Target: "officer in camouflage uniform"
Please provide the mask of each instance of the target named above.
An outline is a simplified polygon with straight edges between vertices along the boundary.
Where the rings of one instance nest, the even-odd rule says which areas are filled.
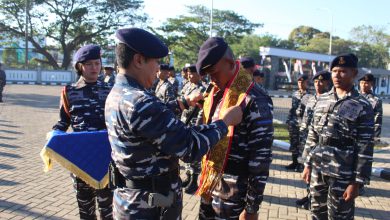
[[[179,87],[179,83],[177,79],[176,78],[175,70],[174,66],[169,66],[169,72],[168,76],[169,74],[168,80],[171,84],[174,90],[175,97],[178,93]]]
[[[183,67],[182,70],[181,74],[182,76],[183,81],[182,79],[182,81],[179,95],[183,95],[185,93],[186,89],[186,87],[190,85],[190,81],[188,79],[187,67]]]
[[[0,62],[0,102],[3,102],[3,94],[2,96],[4,87],[6,84],[6,76],[5,71],[2,70],[1,67],[2,69],[2,65]]]
[[[228,109],[222,120],[206,125],[190,127],[178,120],[171,109],[177,108],[184,109],[184,105],[181,100],[164,103],[146,90],[153,84],[154,75],[158,68],[159,59],[168,55],[168,48],[156,37],[150,33],[138,28],[118,29],[116,36],[119,42],[116,47],[116,54],[119,70],[115,84],[107,99],[105,113],[106,120],[112,152],[112,158],[119,172],[114,193],[113,210],[114,219],[181,219],[182,201],[181,182],[178,174],[179,166],[179,158],[185,162],[199,161],[204,154],[223,137],[227,134],[227,125],[235,125],[241,121],[242,111],[238,106]],[[192,99],[184,98],[189,105],[193,106],[202,96]]]
[[[182,185],[185,189],[185,193],[192,194],[197,190],[198,186],[197,182],[200,171],[200,162],[195,162],[193,163],[186,163],[185,166],[186,179],[183,181]],[[187,68],[188,74],[190,84],[184,92],[184,96],[189,96],[193,93],[203,93],[206,88],[202,84],[200,75],[197,73],[195,65],[191,65]],[[190,108],[182,111],[181,117],[181,121],[185,123],[190,122],[187,124],[194,125],[199,125],[203,123],[203,119],[202,116],[203,112],[198,108],[192,107],[188,107]]]
[[[100,47],[96,45],[87,45],[79,49],[74,56],[75,68],[80,78],[74,85],[65,86],[62,90],[60,112],[60,120],[53,126],[53,130],[66,131],[71,125],[73,132],[92,131],[96,131],[106,129],[104,114],[104,108],[106,99],[111,89],[100,81],[96,81],[101,70],[101,66]],[[101,219],[112,219],[112,191],[108,188],[97,190],[93,188],[73,174],[71,174],[79,208],[80,219],[96,219],[95,208],[95,204],[97,199]]]
[[[306,142],[308,131],[309,126],[312,122],[314,109],[316,105],[319,96],[324,93],[329,91],[331,87],[331,73],[325,70],[319,72],[314,75],[312,79],[314,83],[314,86],[316,94],[310,97],[307,103],[300,127],[300,143],[299,148],[304,147]],[[310,190],[309,185],[307,187],[308,193],[305,197],[296,201],[297,206],[307,209],[309,209],[310,205]],[[309,152],[303,151],[302,156],[303,159],[300,161],[304,161]]]
[[[354,201],[359,192],[359,186],[369,183],[372,167],[374,123],[372,107],[368,101],[355,89],[353,84],[357,73],[357,68],[358,58],[353,54],[344,54],[336,57],[331,64],[332,79],[334,86],[332,90],[319,96],[315,109],[312,123],[309,127],[309,132],[305,147],[305,150],[310,154],[306,157],[305,168],[303,172],[303,178],[308,184],[310,181],[311,203],[311,210],[313,219],[354,219]]]
[[[299,148],[299,126],[303,116],[307,103],[307,102],[312,95],[307,91],[308,77],[307,75],[303,74],[297,78],[298,84],[298,91],[294,92],[292,99],[292,106],[289,112],[287,121],[290,140],[290,150],[292,154],[292,163],[285,167],[288,170],[294,170],[297,172],[302,172],[302,165],[298,163],[298,158],[301,154]]]
[[[264,81],[264,73],[257,69],[253,73],[253,79],[255,83],[255,87],[256,86],[266,94],[269,95],[268,92],[263,85]]]
[[[244,109],[243,121],[235,127],[232,144],[223,175],[212,194],[212,201],[207,201],[202,198],[200,207],[199,216],[200,219],[238,219],[239,217],[243,219],[257,219],[259,207],[263,199],[263,193],[269,174],[269,167],[272,160],[272,153],[271,148],[273,140],[273,133],[272,116],[273,105],[272,100],[254,85],[249,91],[249,95],[245,99],[244,103],[248,103]],[[221,100],[224,93],[224,89],[236,70],[240,66],[239,62],[234,60],[234,56],[228,44],[221,37],[211,37],[203,44],[200,49],[196,66],[199,74],[209,74],[211,80],[218,90],[213,97],[213,105],[211,108],[212,122],[218,117],[218,113],[221,106]]]
[[[360,93],[369,101],[373,109],[374,113],[374,141],[376,142],[380,142],[380,138],[382,123],[383,110],[382,105],[382,100],[377,96],[373,93],[374,76],[371,74],[364,74],[359,80],[360,89]]]
[[[168,81],[169,69],[169,65],[165,64],[160,64],[160,69],[157,75],[158,75],[159,81],[156,86],[155,92],[155,96],[161,100],[162,102],[167,103],[176,100],[176,95],[175,90],[172,84]]]
[[[115,81],[115,79],[114,68],[109,66],[105,66],[107,67],[104,67],[104,71],[103,82],[110,86],[113,86]]]

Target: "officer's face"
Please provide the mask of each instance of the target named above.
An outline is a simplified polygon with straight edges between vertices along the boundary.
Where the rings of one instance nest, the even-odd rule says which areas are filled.
[[[255,82],[259,84],[262,84],[264,80],[264,78],[259,76],[255,76],[253,77]]]
[[[298,89],[302,91],[305,91],[307,88],[307,80],[299,80],[298,83]]]
[[[369,93],[371,91],[372,87],[372,82],[368,81],[361,80],[359,84],[360,84],[360,89],[361,93]]]
[[[189,72],[189,79],[191,83],[198,83],[201,78],[199,74],[196,72]]]
[[[146,59],[144,57],[144,61],[141,68],[142,69],[141,73],[142,77],[145,77],[143,81],[143,86],[146,88],[150,88],[153,84],[153,83],[156,78],[156,72],[158,71],[159,67],[159,59],[154,58],[150,58]]]
[[[322,80],[316,79],[314,80],[314,84],[315,90],[317,95],[321,94],[327,91],[328,90],[329,82],[326,80]]]
[[[234,73],[235,64],[234,60],[233,60],[226,58],[222,58],[214,65],[206,69],[205,72],[206,73],[210,76],[211,81],[220,89],[224,89]]]
[[[163,80],[167,79],[169,75],[169,71],[165,70],[160,70],[158,75],[159,77],[159,79]]]
[[[89,60],[82,63],[81,64],[82,77],[88,82],[96,82],[98,78],[98,76],[101,70],[101,61],[100,59],[97,59],[93,60]]]
[[[340,89],[345,91],[349,91],[353,85],[354,78],[355,78],[357,74],[357,70],[355,68],[343,67],[334,67],[332,70],[332,80],[335,88]]]

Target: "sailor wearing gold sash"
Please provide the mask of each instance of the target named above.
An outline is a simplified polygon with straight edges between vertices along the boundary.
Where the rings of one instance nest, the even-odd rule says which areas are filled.
[[[270,98],[254,85],[251,75],[245,72],[240,66],[240,62],[235,60],[232,51],[222,37],[211,37],[201,47],[198,55],[197,70],[202,76],[208,74],[214,86],[204,103],[203,108],[205,125],[218,120],[226,109],[235,105],[241,106],[243,110],[243,119],[241,123],[235,126],[229,126],[227,137],[221,139],[218,143],[202,160],[202,169],[199,188],[197,192],[202,198],[199,215],[199,219],[257,219],[259,207],[263,199],[264,188],[269,175],[269,167],[272,160],[272,154],[271,147],[273,139],[273,132],[272,117],[273,104]]]

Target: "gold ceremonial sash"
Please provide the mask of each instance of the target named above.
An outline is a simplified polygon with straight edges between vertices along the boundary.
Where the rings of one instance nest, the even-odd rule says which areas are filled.
[[[211,200],[211,195],[217,184],[220,180],[223,174],[230,151],[234,132],[234,126],[229,126],[227,136],[221,139],[214,148],[205,155],[202,160],[202,170],[200,176],[200,184],[196,194],[207,200]],[[253,86],[252,76],[240,68],[240,63],[236,60],[236,69],[234,75],[225,89],[221,102],[221,106],[218,113],[218,119],[221,119],[223,112],[231,106],[240,105],[244,108],[246,104],[244,101],[250,90]],[[213,96],[217,89],[215,86],[205,100],[203,105],[204,115],[204,122],[205,124],[210,122],[214,114],[215,113],[210,111],[213,104]]]

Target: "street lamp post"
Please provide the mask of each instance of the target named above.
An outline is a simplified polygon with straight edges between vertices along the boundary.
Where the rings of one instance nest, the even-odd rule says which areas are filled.
[[[213,23],[213,0],[211,0],[211,5],[210,20],[210,32],[209,36],[212,37],[212,33]]]

